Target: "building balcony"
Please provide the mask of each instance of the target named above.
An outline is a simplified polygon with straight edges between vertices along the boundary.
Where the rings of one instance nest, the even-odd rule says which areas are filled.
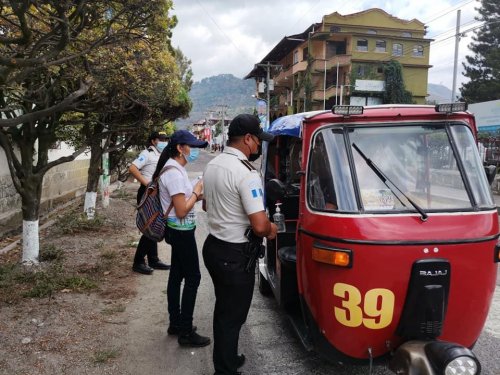
[[[347,66],[351,64],[351,55],[336,55],[327,60],[326,61],[326,70],[335,69],[337,65],[342,66]],[[318,58],[314,60],[312,68],[313,72],[323,72],[325,69],[325,59]]]
[[[320,89],[316,88],[312,93],[312,100],[317,101],[322,101],[325,96],[328,101],[328,98],[336,96],[337,91],[338,92],[338,96],[340,96],[340,87],[338,87],[338,91],[335,86],[330,86],[332,87],[327,87],[325,92],[322,88]]]

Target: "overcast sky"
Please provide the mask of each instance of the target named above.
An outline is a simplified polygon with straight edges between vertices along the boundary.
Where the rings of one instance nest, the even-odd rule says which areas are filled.
[[[180,47],[186,56],[192,60],[192,67],[195,81],[199,81],[205,77],[229,73],[241,78],[247,74],[284,36],[301,33],[314,22],[321,22],[322,16],[336,11],[345,15],[376,7],[383,9],[390,14],[405,20],[417,19],[428,26],[427,38],[436,39],[431,45],[430,58],[429,83],[442,84],[452,89],[457,10],[461,8],[461,33],[480,24],[473,18],[478,15],[475,9],[480,5],[479,1],[437,0],[352,0],[346,1],[320,0],[174,0],[174,9],[172,13],[177,15],[179,23],[173,31],[173,46]],[[461,40],[459,47],[457,90],[466,79],[462,74],[462,62],[467,54],[471,54],[467,46],[471,41],[472,32],[468,32]]]

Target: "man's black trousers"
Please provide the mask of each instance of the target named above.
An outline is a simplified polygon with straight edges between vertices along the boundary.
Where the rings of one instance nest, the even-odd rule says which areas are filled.
[[[203,251],[204,263],[210,274],[214,285],[216,299],[213,323],[214,347],[213,358],[215,370],[215,374],[237,374],[238,339],[241,327],[246,321],[253,294],[255,278],[255,272],[245,272],[247,259],[242,253],[243,244],[232,244],[218,239],[209,234],[204,244]]]

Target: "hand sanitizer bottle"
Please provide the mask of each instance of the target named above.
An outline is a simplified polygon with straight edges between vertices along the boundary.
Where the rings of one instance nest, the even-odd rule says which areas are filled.
[[[277,232],[282,233],[286,231],[285,221],[285,217],[284,216],[281,212],[280,207],[281,203],[279,202],[277,203],[276,204],[276,208],[275,212],[273,216],[273,220],[277,227]]]

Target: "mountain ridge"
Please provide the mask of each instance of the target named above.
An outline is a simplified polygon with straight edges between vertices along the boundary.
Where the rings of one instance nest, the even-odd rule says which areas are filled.
[[[211,116],[220,118],[223,108],[226,118],[231,118],[240,113],[253,113],[255,105],[255,99],[251,96],[255,94],[255,81],[252,79],[246,79],[239,78],[231,74],[221,74],[208,77],[194,83],[189,94],[193,104],[193,107],[188,118],[176,120],[176,123],[179,128],[185,128],[193,124]],[[451,90],[442,84],[438,84],[428,83],[428,102],[433,103],[449,102],[451,97]]]

